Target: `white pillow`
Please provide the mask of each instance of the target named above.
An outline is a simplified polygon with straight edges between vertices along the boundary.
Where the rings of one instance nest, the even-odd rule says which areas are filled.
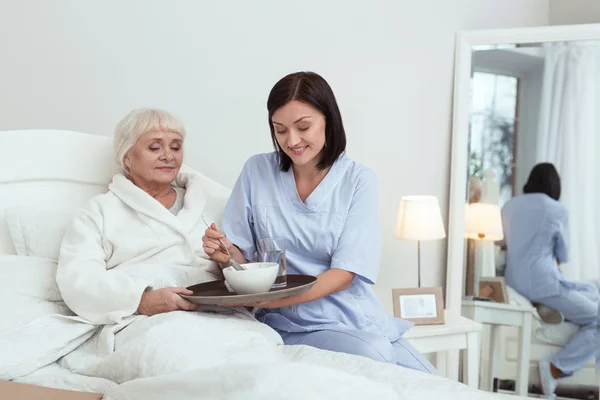
[[[6,220],[17,254],[23,256],[40,257],[54,260],[58,260],[61,243],[68,227],[71,222],[74,215],[73,213],[50,210],[46,210],[28,207],[12,207],[6,209],[5,214]]]
[[[22,326],[39,317],[50,314],[71,314],[63,301],[55,280],[57,263],[53,260],[44,258],[17,256],[19,255],[0,255],[0,316],[0,333]]]
[[[92,325],[77,323],[68,319],[74,315],[62,300],[55,279],[57,262],[49,259],[12,255],[0,255],[0,380],[9,380],[27,375],[55,361],[90,337],[89,331],[96,328]]]

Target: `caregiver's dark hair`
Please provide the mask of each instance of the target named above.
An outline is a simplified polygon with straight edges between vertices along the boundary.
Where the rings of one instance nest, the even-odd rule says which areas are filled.
[[[321,158],[316,166],[320,171],[331,166],[340,155],[345,151],[346,143],[346,137],[339,108],[332,90],[328,83],[319,75],[313,72],[296,72],[286,76],[276,83],[269,94],[267,105],[270,131],[274,148],[279,154],[280,169],[287,172],[293,162],[278,145],[272,120],[272,116],[277,110],[293,100],[299,101],[313,106],[325,116],[325,146],[321,153]]]
[[[523,193],[544,193],[555,200],[559,200],[561,193],[561,183],[559,175],[553,164],[549,163],[540,163],[535,165],[530,174],[527,182],[523,188]]]

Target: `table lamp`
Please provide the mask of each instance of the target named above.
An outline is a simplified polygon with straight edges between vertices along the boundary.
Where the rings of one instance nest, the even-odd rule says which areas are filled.
[[[398,238],[408,240],[416,240],[418,245],[418,287],[421,287],[421,240],[428,240],[441,239],[446,237],[438,201],[438,199],[434,196],[414,195],[416,196],[405,196],[401,198],[397,216],[395,235]]]
[[[475,243],[482,243],[482,241],[496,241],[504,239],[503,232],[501,214],[499,206],[494,204],[480,203],[472,203],[467,205],[465,212],[465,238],[479,241]],[[479,297],[479,285],[481,270],[481,247],[475,254],[479,254],[480,258],[474,262],[474,286],[473,290],[475,297]]]

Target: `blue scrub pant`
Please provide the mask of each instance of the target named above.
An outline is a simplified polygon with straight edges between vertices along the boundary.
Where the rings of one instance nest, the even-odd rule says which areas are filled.
[[[321,349],[363,356],[380,362],[391,363],[404,367],[436,375],[439,375],[431,363],[414,349],[406,340],[402,339],[391,342],[385,337],[372,333],[355,330],[321,330],[323,331],[299,332],[290,332],[278,331],[286,345],[307,345]]]
[[[600,295],[599,293],[598,310],[598,314],[599,318],[598,322],[596,340],[596,371],[600,371]],[[600,288],[599,286],[599,290],[600,292]]]
[[[600,322],[599,306],[600,296],[598,288],[592,284],[569,282],[561,282],[558,295],[535,300],[538,302],[561,312],[567,321],[580,325],[579,329],[566,345],[549,361],[563,372],[563,376],[569,376],[586,365],[595,356],[598,349],[598,330]]]

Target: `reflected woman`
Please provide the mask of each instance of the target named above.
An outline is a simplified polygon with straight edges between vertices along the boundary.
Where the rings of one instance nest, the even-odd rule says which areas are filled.
[[[505,275],[506,283],[531,301],[556,310],[563,314],[566,320],[579,325],[578,331],[564,347],[549,360],[540,361],[539,366],[541,382],[544,394],[551,397],[555,391],[558,378],[569,376],[583,367],[594,357],[598,325],[599,294],[596,285],[566,281],[558,266],[568,261],[568,211],[559,201],[561,190],[561,182],[558,172],[551,163],[540,163],[533,168],[523,189],[524,194],[513,198],[505,204],[502,210],[502,219],[505,238],[507,261]]]

